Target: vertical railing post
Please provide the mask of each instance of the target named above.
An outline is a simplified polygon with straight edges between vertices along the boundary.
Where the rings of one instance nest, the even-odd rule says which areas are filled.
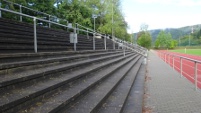
[[[180,77],[182,77],[182,57],[180,57]]]
[[[173,57],[173,71],[174,69],[174,55]]]
[[[79,29],[77,24],[76,23],[77,34],[79,34]]]
[[[166,62],[166,54],[164,52],[165,58],[165,64]]]
[[[76,43],[77,39],[76,28],[74,28],[74,35],[73,39],[74,45],[74,51],[76,51]]]
[[[49,22],[49,28],[51,28],[51,23]],[[51,21],[50,17],[51,18],[50,14],[48,18],[50,19],[48,20]]]
[[[125,58],[125,45],[123,43],[123,52]]]
[[[22,13],[22,7],[23,6],[19,5],[20,13]],[[20,22],[22,22],[22,16],[20,14]]]
[[[0,18],[2,17],[2,14],[0,9]],[[1,0],[0,1],[0,7],[1,9],[1,4],[2,6]]]
[[[115,41],[114,36],[112,36],[113,42],[113,49],[115,49]]]
[[[36,17],[33,18],[34,26],[34,52],[37,53],[37,37],[36,26],[37,22]]]
[[[105,33],[104,41],[105,51],[107,48],[106,43],[106,39],[107,37]]]
[[[68,33],[68,28],[69,30],[68,26],[69,27],[68,21],[66,23],[67,29],[66,29]]]
[[[197,84],[198,86],[198,81],[197,68],[197,62],[195,60],[195,70],[194,68],[195,76],[195,88],[196,92],[198,88]]]
[[[95,33],[93,33],[93,50],[95,50]]]
[[[171,66],[170,61],[170,54],[168,54],[168,61],[170,66]]]
[[[89,39],[89,35],[88,30],[87,28],[87,39]]]

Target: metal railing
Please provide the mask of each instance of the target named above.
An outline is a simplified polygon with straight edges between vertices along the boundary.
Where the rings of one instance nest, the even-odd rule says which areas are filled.
[[[194,82],[195,86],[195,90],[198,90],[196,89],[201,88],[201,61],[193,59],[187,57],[181,56],[174,54],[166,52],[158,52],[158,56],[167,63],[171,66],[172,66],[173,70],[177,70],[180,74],[180,77],[186,76],[185,77],[192,82]]]
[[[49,19],[47,20],[51,21],[56,22],[62,21],[65,21],[66,23],[66,25],[68,25],[68,21],[66,19],[62,19],[57,17],[43,12],[37,11],[33,9],[27,7],[20,4],[15,3],[10,1],[4,0],[1,1],[4,2],[7,4],[11,4],[17,6],[19,9],[19,13],[21,13],[26,14],[22,12],[23,10],[23,8],[30,11],[35,12],[39,14],[41,14],[45,16],[46,17],[48,18],[46,19],[45,20]],[[23,19],[22,20],[23,16],[21,14],[20,16],[20,20],[22,23]],[[51,23],[49,23],[48,27],[51,28]],[[0,5],[0,9],[2,5],[2,4],[1,2]],[[0,16],[1,18],[1,13]],[[34,15],[29,15],[32,16]]]
[[[77,33],[79,33],[79,31],[82,31],[87,33],[87,37],[89,37],[89,33],[93,34],[93,50],[95,50],[95,35],[98,35],[104,37],[104,47],[106,51],[107,47],[106,40],[107,39],[109,35],[104,34],[103,36],[101,33],[95,32],[93,30],[83,26],[77,23],[75,27],[70,26],[61,24],[50,20],[46,20],[42,18],[40,18],[33,16],[29,16],[31,15],[24,14],[21,12],[17,12],[12,10],[6,9],[1,7],[1,3],[0,5],[0,18],[3,10],[3,12],[6,12],[18,15],[22,18],[23,17],[27,17],[33,19],[33,24],[34,32],[33,30],[34,36],[34,51],[36,54],[38,50],[37,45],[37,22],[38,20],[44,22],[48,23],[50,28],[51,23],[52,24],[54,24],[59,26],[64,27],[68,29],[73,29],[74,37],[73,35],[73,40],[77,40]],[[135,45],[129,44],[129,43],[119,39],[113,39],[113,43],[116,43],[118,44],[118,46],[121,44],[116,42],[118,41],[115,40],[117,40],[121,42],[125,42],[123,43],[122,44],[123,49],[129,49],[134,51],[145,56],[145,53],[146,49],[142,47]],[[76,51],[76,44],[74,41],[74,51]],[[43,13],[44,14],[51,16],[49,14]],[[19,7],[25,7],[23,6],[19,5],[21,6]],[[138,48],[138,50],[136,49],[134,48]],[[81,27],[82,29],[78,28]],[[18,5],[20,4],[15,4]],[[32,10],[31,8],[30,10]]]
[[[68,28],[68,26],[54,22],[47,20],[46,20],[32,16],[21,13],[6,9],[2,8],[0,8],[1,11],[3,11],[15,14],[26,17],[33,19],[33,24],[34,32],[33,30],[34,34],[34,52],[37,53],[37,29],[36,28],[37,24],[37,20],[38,20],[49,23],[64,27]]]
[[[89,33],[93,34],[93,50],[95,50],[95,34],[96,34],[94,30],[91,29],[81,25],[77,23],[76,24],[77,33],[79,33],[79,31],[83,31],[87,33],[87,37],[89,40]],[[79,27],[83,28],[85,29],[80,30]]]

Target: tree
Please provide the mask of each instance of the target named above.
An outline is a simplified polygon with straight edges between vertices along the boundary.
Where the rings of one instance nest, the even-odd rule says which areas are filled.
[[[158,48],[160,47],[165,48],[174,48],[177,44],[176,40],[174,40],[172,39],[172,35],[169,33],[164,32],[166,31],[160,31],[155,42],[155,47]]]
[[[171,43],[169,47],[170,49],[174,49],[178,44],[177,40],[171,40]]]
[[[89,28],[93,29],[94,23],[94,21],[91,14],[95,14],[99,16],[96,19],[95,25],[96,31],[103,33],[112,35],[112,27],[114,32],[115,37],[122,39],[125,39],[129,41],[130,37],[128,33],[127,32],[128,25],[125,21],[124,15],[123,15],[121,7],[121,0],[12,0],[10,1],[16,2],[32,9],[52,15],[62,19],[68,20],[68,22],[73,23],[78,23]],[[25,13],[29,15],[41,17],[44,17],[45,15],[28,10],[23,9],[23,13]],[[15,17],[11,15],[10,17],[14,18],[19,21],[19,16],[15,16]],[[28,22],[33,22],[33,20],[29,19]],[[15,7],[12,8],[10,5],[11,9],[15,9]],[[23,18],[23,22],[25,19],[27,18]],[[63,20],[58,21],[61,23],[62,21]],[[52,25],[51,27],[57,27]],[[8,14],[3,13],[7,16]],[[114,21],[112,22],[112,17]],[[66,21],[65,23],[63,22],[66,26]],[[45,18],[48,19],[48,17]]]
[[[151,37],[150,33],[146,31],[142,31],[140,36],[137,41],[138,45],[139,45],[148,49],[151,47],[152,38]]]

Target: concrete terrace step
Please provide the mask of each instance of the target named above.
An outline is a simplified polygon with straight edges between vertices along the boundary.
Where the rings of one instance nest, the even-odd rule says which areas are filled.
[[[118,69],[124,64],[132,59],[136,57],[136,56],[129,56],[125,57],[121,57],[121,61],[119,63],[119,61],[112,65],[105,66],[102,68],[101,68],[95,72],[88,74],[84,77],[77,80],[68,84],[61,89],[60,88],[60,92],[52,94],[48,97],[49,96],[45,96],[43,99],[36,102],[30,106],[28,107],[24,107],[26,108],[20,111],[21,112],[25,111],[32,112],[57,112],[61,109],[67,105],[71,102],[75,100],[81,96],[82,98],[82,94],[87,93],[91,87],[93,87],[98,83],[107,77],[116,70]],[[38,103],[41,103],[39,106]],[[124,59],[127,58],[127,60]],[[54,96],[51,96],[52,95]]]
[[[75,101],[76,102],[71,103],[71,106],[61,112],[63,112],[82,113],[96,113],[99,106],[103,104],[103,102],[111,93],[118,85],[125,76],[126,74],[130,69],[138,60],[140,57],[140,56],[136,58],[135,59],[128,62],[116,71],[112,73],[111,74],[108,78],[96,85],[96,87],[92,88],[89,93],[88,93],[82,97],[82,98]]]
[[[140,68],[143,58],[142,56],[136,63],[132,68],[131,66],[131,69],[127,72],[125,77],[114,90],[106,100],[102,102],[104,104],[100,105],[100,108],[95,112],[100,113],[120,113],[124,110],[123,109],[125,106],[126,101],[130,91],[132,88],[130,87],[132,87],[138,72],[138,71]]]
[[[94,53],[98,53],[113,52],[118,52],[123,50],[95,50],[97,51],[91,50],[87,50],[85,51],[65,51],[53,52],[49,52],[33,53],[24,53],[8,54],[0,54],[0,60],[2,63],[15,62],[21,60],[19,61],[30,60],[35,60],[48,58],[61,57],[69,56],[80,55],[84,55]]]
[[[33,31],[33,26],[34,25],[16,21],[8,20],[1,18],[0,21],[0,52],[3,53],[20,53],[24,51],[27,52],[34,52]],[[72,51],[73,49],[73,44],[70,43],[69,35],[70,33],[64,30],[58,30],[50,28],[40,27],[42,26],[37,26],[37,38],[38,52],[53,51]],[[77,51],[78,49],[79,51],[86,50],[93,50],[93,40],[92,36],[89,36],[89,40],[86,35],[78,35]],[[104,40],[102,39],[97,39],[96,37],[95,41],[96,45],[96,49],[105,49],[104,46]],[[112,42],[111,40],[107,39],[107,49],[113,49]]]
[[[4,33],[1,32],[0,34],[1,34],[0,38],[1,37],[0,41],[8,40],[11,41],[16,41],[20,42],[20,40],[25,41],[33,42],[34,36],[29,36],[24,34],[20,35],[16,34]],[[63,38],[55,37],[51,38],[49,37],[45,37],[37,36],[38,41],[45,41],[52,42],[52,41],[70,43],[70,41],[68,37]],[[79,39],[78,41],[80,41]]]
[[[123,55],[123,50],[113,50],[113,42],[110,38],[106,40],[107,50],[105,50],[104,42],[104,38],[99,39],[95,37],[95,46],[96,50],[93,50],[93,37],[91,33],[88,38],[86,35],[78,34],[78,42],[76,46],[77,51],[74,51],[74,44],[70,43],[69,33],[65,28],[57,29],[54,25],[53,28],[49,28],[37,25],[37,39],[38,53],[34,53],[34,42],[33,24],[31,24],[0,18],[0,79],[0,112],[3,113],[57,113],[64,113],[68,112],[77,113],[86,113],[90,112],[95,113],[105,112],[110,112],[114,113],[119,112],[127,112],[134,111],[131,106],[132,104],[138,112],[141,108],[141,101],[137,100],[134,104],[129,100],[135,101],[136,97],[142,100],[142,96],[139,89],[143,87],[138,85],[140,81],[139,76],[144,67],[141,64],[144,57],[137,53],[126,49],[126,56]],[[115,48],[118,49],[118,44],[115,44]],[[135,91],[140,92],[136,95]],[[137,105],[139,109],[136,108]]]
[[[15,51],[19,50],[20,51],[21,49],[22,53],[24,49],[24,51],[28,50],[26,51],[30,51],[34,52],[34,46],[29,44],[1,44],[0,46],[0,50],[3,51],[6,51],[4,52],[5,54],[7,49],[8,50]],[[44,50],[51,51],[51,50],[56,51],[56,50],[59,51],[64,51],[73,50],[73,45],[72,47],[70,46],[51,46],[42,45],[38,46],[38,51],[40,52]]]
[[[12,30],[14,31],[18,31],[30,33],[34,34],[33,33],[33,25],[28,25],[30,24],[24,25],[26,24],[20,24],[16,25],[12,23],[7,23],[7,22],[5,23],[1,22],[0,28],[1,30],[6,29]],[[56,30],[43,27],[39,26],[37,26],[37,33],[42,34],[47,34],[48,31],[52,31],[48,33],[51,35],[58,35],[60,36],[67,35],[70,33],[64,30]]]
[[[122,56],[122,53],[118,54],[110,55],[107,56],[84,60],[85,61],[80,61],[69,63],[66,64],[65,62],[59,63],[61,62],[57,63],[58,62],[54,63],[55,62],[48,64],[43,64],[45,65],[40,64],[35,66],[26,67],[27,68],[23,71],[20,70],[23,70],[24,68],[25,67],[20,68],[16,71],[16,70],[10,72],[7,70],[3,71],[1,75],[0,76],[1,78],[0,83],[0,87],[4,87],[10,85],[25,81],[35,78],[41,77],[46,75],[48,74],[52,74],[57,72],[62,71],[69,69],[74,68],[78,66],[81,66],[93,63],[99,61],[107,60],[113,58]],[[26,70],[26,69],[30,69],[31,70]],[[18,71],[19,69],[20,71]]]
[[[4,28],[6,29],[0,29],[0,32],[5,34],[6,33],[7,34],[20,35],[22,38],[23,36],[26,37],[28,36],[33,38],[34,36],[33,30],[32,32],[29,32],[21,31],[17,29],[18,30],[12,29],[8,29]],[[55,31],[54,34],[46,33],[48,32],[44,33],[37,32],[37,37],[43,37],[47,39],[49,37],[50,38],[63,39],[68,38],[69,40],[69,34],[63,35],[57,35]]]
[[[63,61],[69,61],[73,62],[71,60],[79,59],[82,58],[82,59],[85,58],[95,58],[95,57],[107,55],[120,53],[120,51],[118,52],[113,52],[93,53],[84,55],[78,54],[67,56],[58,57],[54,58],[44,58],[32,60],[27,61],[26,59],[25,62],[23,58],[22,60],[24,61],[19,61],[19,60],[15,62],[3,63],[0,64],[0,70],[5,69],[13,68],[18,67],[27,66],[31,65],[40,64],[40,65],[46,63],[58,62]]]
[[[27,87],[21,88],[21,90],[16,88],[7,92],[6,93],[6,88],[5,90],[3,95],[4,95],[1,99],[1,105],[0,109],[4,111],[4,110],[8,109],[17,105],[23,101],[24,102],[30,99],[36,98],[35,97],[52,90],[63,85],[69,83],[67,82],[71,82],[84,75],[86,75],[93,71],[97,70],[110,64],[121,60],[125,58],[121,57],[110,61],[106,61],[102,63],[99,63],[95,65],[88,66],[85,68],[81,68],[76,71],[74,71],[68,72],[70,71],[60,73],[59,75],[55,74],[55,76],[44,78],[43,78],[42,82],[36,82],[32,85]],[[132,55],[127,55],[130,56]],[[20,107],[19,105],[18,107]]]
[[[132,87],[129,93],[129,95],[128,95],[124,105],[125,105],[122,111],[122,113],[142,113],[143,105],[144,87],[145,79],[146,67],[146,63],[145,65],[143,61],[142,60],[141,65],[138,71],[136,76],[135,81],[132,85]]]

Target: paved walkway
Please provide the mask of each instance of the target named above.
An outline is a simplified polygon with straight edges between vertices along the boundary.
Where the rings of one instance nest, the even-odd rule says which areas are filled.
[[[145,107],[147,108],[151,108],[152,113],[201,113],[201,90],[195,91],[194,85],[184,78],[180,78],[180,74],[172,69],[169,65],[164,62],[151,50],[149,53],[148,62],[148,67],[147,80],[145,84],[145,94],[146,92],[145,101]]]

